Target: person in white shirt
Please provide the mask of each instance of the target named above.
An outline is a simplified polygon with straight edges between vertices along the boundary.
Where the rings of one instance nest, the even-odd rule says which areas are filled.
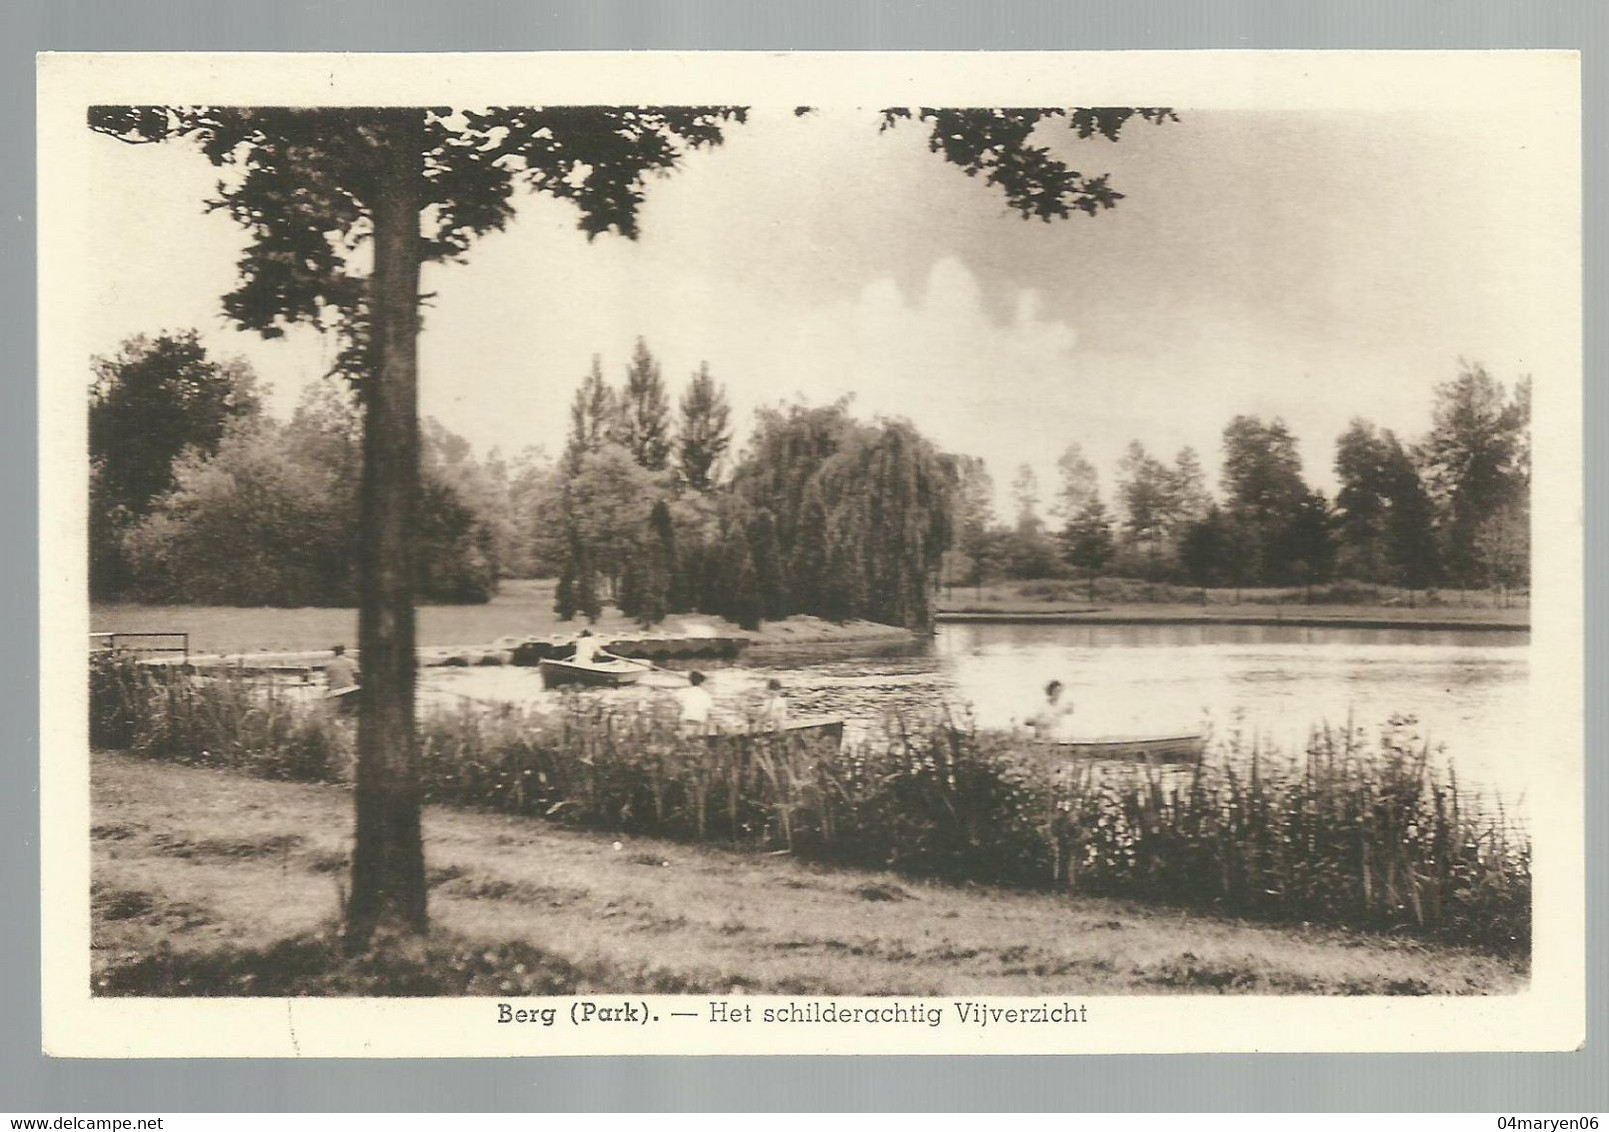
[[[759,720],[762,726],[769,729],[780,730],[786,727],[788,716],[788,704],[783,692],[783,686],[780,680],[773,678],[768,680],[765,697],[760,707]]]
[[[1061,736],[1067,717],[1073,713],[1074,706],[1071,700],[1063,697],[1063,684],[1058,680],[1051,680],[1045,687],[1046,700],[1038,713],[1028,722],[1038,740],[1053,740]]]
[[[709,691],[704,688],[705,678],[701,672],[694,671],[689,674],[687,687],[678,690],[675,694],[678,704],[680,725],[685,732],[702,733],[709,730],[713,699]]]
[[[591,664],[597,659],[601,648],[601,641],[592,635],[590,630],[583,629],[574,640],[571,661],[578,664]]]

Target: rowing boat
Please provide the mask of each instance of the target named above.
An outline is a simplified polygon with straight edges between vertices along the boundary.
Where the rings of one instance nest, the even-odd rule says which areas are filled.
[[[795,720],[777,726],[738,731],[719,732],[710,734],[707,738],[712,745],[718,745],[757,739],[781,739],[790,742],[796,741],[817,744],[841,745],[844,735],[845,721],[841,718],[814,717]]]
[[[1052,740],[1046,744],[1054,753],[1073,758],[1158,763],[1192,763],[1200,761],[1205,747],[1205,738],[1200,732],[1168,735],[1136,737],[1111,737],[1080,739]]]
[[[597,687],[623,687],[634,683],[652,668],[648,664],[622,659],[598,660],[587,662],[553,659],[543,659],[537,664],[545,687],[551,688],[563,685],[577,685]]]

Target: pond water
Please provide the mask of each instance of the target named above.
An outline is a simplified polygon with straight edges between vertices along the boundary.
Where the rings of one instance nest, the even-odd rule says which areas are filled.
[[[951,624],[917,645],[882,651],[752,651],[740,665],[707,670],[719,710],[736,717],[772,677],[783,679],[792,708],[800,715],[833,714],[868,723],[890,708],[932,709],[942,705],[970,713],[982,727],[1009,727],[1035,712],[1047,680],[1060,679],[1075,706],[1071,732],[1082,737],[1155,734],[1210,725],[1218,735],[1237,727],[1289,751],[1301,748],[1312,726],[1353,724],[1374,733],[1396,713],[1415,716],[1418,734],[1446,750],[1465,786],[1518,803],[1529,783],[1527,736],[1529,634],[1516,632],[1224,626],[1134,626]],[[424,680],[421,700],[448,704],[470,699],[547,701],[532,669],[431,669]],[[630,701],[667,693],[644,689],[608,694]]]
[[[1023,714],[1024,693],[1036,693],[1049,678],[1062,679],[1075,705],[1074,724],[1081,733],[1099,735],[1167,731],[1207,721],[1220,735],[1237,725],[1287,750],[1300,749],[1314,725],[1357,726],[1374,732],[1396,713],[1415,716],[1419,735],[1446,748],[1463,780],[1516,800],[1526,787],[1525,747],[1528,705],[1528,633],[1221,626],[1062,626],[958,625],[944,627],[934,644],[937,658],[972,704],[981,725],[1004,726]]]

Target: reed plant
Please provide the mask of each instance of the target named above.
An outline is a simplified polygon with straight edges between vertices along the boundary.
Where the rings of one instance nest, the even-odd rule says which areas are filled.
[[[977,730],[967,718],[890,714],[879,729],[845,743],[751,728],[717,737],[684,733],[673,717],[651,706],[622,712],[605,697],[574,693],[552,710],[471,703],[429,715],[420,724],[421,778],[426,801],[483,807],[593,828],[740,845],[854,866],[890,867],[914,874],[1160,900],[1237,915],[1415,933],[1513,954],[1530,948],[1530,839],[1501,807],[1476,805],[1451,774],[1443,775],[1407,716],[1390,720],[1374,735],[1355,727],[1315,729],[1302,752],[1277,752],[1234,731],[1216,740],[1201,763],[1186,768],[1128,767],[1057,760],[1015,736]],[[147,671],[121,671],[96,677],[91,701],[99,736],[146,757],[243,769],[271,778],[337,782],[350,778],[352,721],[244,679],[202,681]]]
[[[1531,854],[1529,838],[1501,805],[1476,806],[1451,772],[1441,775],[1409,717],[1395,717],[1374,737],[1355,727],[1315,729],[1301,753],[1285,755],[1232,735],[1193,769],[1103,775],[1089,770],[1062,779],[1053,830],[1066,881],[1088,890],[1210,904],[1228,912],[1390,930],[1407,929],[1511,952],[1528,950],[1530,940]]]
[[[349,774],[354,756],[353,733],[333,712],[297,700],[272,684],[234,673],[197,677],[176,668],[142,665],[120,657],[107,657],[91,665],[91,744],[122,749],[141,756],[189,764],[245,770],[265,778],[302,781],[338,781]]]

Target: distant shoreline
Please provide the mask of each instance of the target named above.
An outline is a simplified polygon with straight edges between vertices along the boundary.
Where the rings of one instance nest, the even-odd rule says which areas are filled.
[[[1435,616],[1385,614],[1372,610],[1350,613],[1219,613],[1202,612],[1199,607],[1180,606],[1121,611],[1106,609],[1084,611],[1072,610],[958,610],[937,612],[934,620],[940,624],[975,623],[1073,625],[1222,625],[1266,627],[1386,629],[1414,629],[1434,631],[1481,631],[1530,632],[1529,620],[1499,620],[1488,617],[1451,618]]]
[[[461,663],[496,663],[484,657],[508,652],[508,639],[567,637],[586,627],[604,641],[650,637],[720,638],[743,641],[758,651],[884,645],[916,639],[913,630],[866,621],[832,622],[804,615],[769,622],[751,630],[707,614],[676,614],[648,630],[609,607],[595,623],[582,619],[561,621],[554,611],[552,582],[507,582],[498,597],[481,605],[426,605],[417,607],[416,644],[422,664]],[[90,608],[92,630],[100,633],[187,633],[190,657],[250,658],[254,663],[323,664],[335,642],[355,651],[358,633],[358,611],[345,607],[301,607],[297,608],[158,605],[123,602],[95,602]]]

